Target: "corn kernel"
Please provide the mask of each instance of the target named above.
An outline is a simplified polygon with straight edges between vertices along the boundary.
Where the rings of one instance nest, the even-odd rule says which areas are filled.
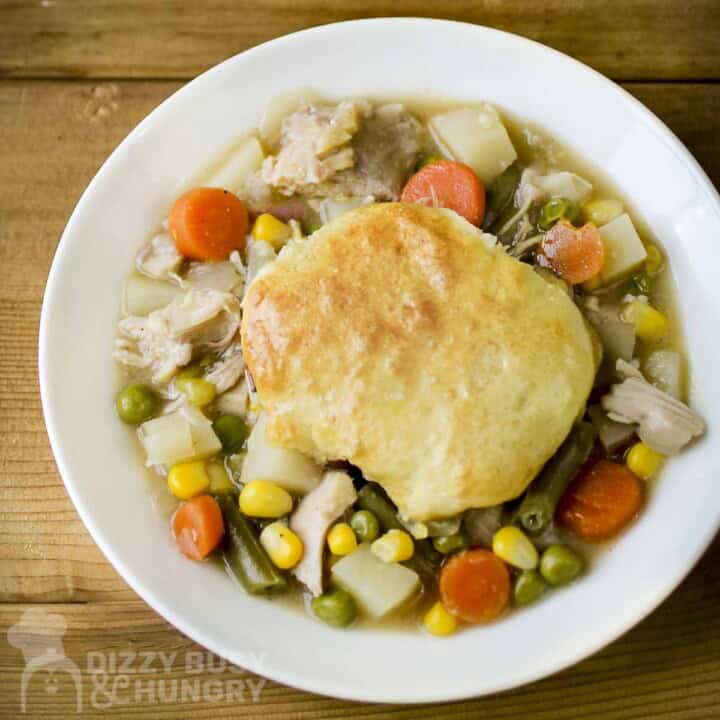
[[[371,544],[371,552],[382,561],[387,562],[402,562],[411,558],[414,552],[414,544],[412,538],[407,532],[397,529],[391,529]]]
[[[254,517],[277,518],[289,513],[292,508],[292,498],[284,489],[271,482],[263,480],[253,480],[245,485],[239,496],[239,508],[244,514]]]
[[[174,465],[169,471],[167,479],[168,487],[173,494],[180,499],[185,500],[189,499],[206,491],[211,483],[203,461],[194,461]]]
[[[492,549],[495,554],[510,565],[523,570],[531,570],[537,567],[539,559],[537,549],[524,533],[516,526],[504,526],[494,534],[492,545]]]
[[[654,477],[659,471],[665,458],[644,443],[638,442],[631,447],[626,456],[626,465],[630,471],[643,480],[648,480]]]
[[[662,269],[664,262],[662,254],[656,246],[652,244],[647,244],[645,247],[647,253],[647,257],[645,262],[646,266],[646,271],[650,274],[657,274]]]
[[[275,250],[281,249],[292,235],[292,229],[285,223],[268,213],[263,213],[257,217],[253,226],[252,235],[255,240],[267,242],[272,245]]]
[[[353,530],[347,523],[339,523],[332,527],[327,536],[327,544],[332,554],[339,556],[347,555],[353,552],[357,547],[357,539]]]
[[[647,303],[641,300],[634,300],[625,305],[622,314],[622,319],[634,325],[638,338],[647,343],[655,343],[662,339],[666,333],[668,328],[668,321],[665,315]]]
[[[225,468],[222,464],[215,462],[211,462],[206,465],[206,469],[209,479],[209,493],[215,495],[232,493],[236,490]]]
[[[440,601],[437,601],[426,614],[424,618],[424,624],[427,631],[436,636],[447,636],[452,634],[457,630],[458,624],[457,618],[447,610]]]
[[[304,550],[302,541],[291,529],[281,522],[273,522],[265,527],[262,531],[259,538],[261,544],[268,554],[275,567],[286,570],[295,566],[301,560]]]
[[[623,205],[618,200],[612,199],[598,199],[586,203],[582,208],[583,214],[586,219],[598,226],[605,225],[623,213]]]

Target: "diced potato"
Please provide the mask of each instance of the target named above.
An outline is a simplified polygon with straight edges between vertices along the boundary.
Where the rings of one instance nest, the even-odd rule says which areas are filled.
[[[371,196],[363,198],[357,197],[326,199],[321,202],[319,212],[322,223],[324,224],[340,216],[349,211],[367,204],[371,204],[375,199]]]
[[[206,185],[210,187],[219,187],[232,192],[236,192],[244,187],[245,182],[248,176],[259,169],[262,163],[264,156],[262,148],[258,139],[252,136],[247,136],[242,139],[228,154],[224,163],[208,178]]]
[[[357,550],[341,559],[333,565],[331,574],[335,582],[346,590],[353,596],[361,610],[372,617],[381,618],[404,604],[418,592],[420,585],[419,577],[415,572],[400,564],[383,562],[372,554],[369,544],[363,543]]]
[[[428,124],[433,137],[446,154],[470,166],[487,186],[517,159],[517,154],[508,134],[496,109],[487,103],[479,107],[453,110],[432,117]]]
[[[138,430],[138,436],[147,454],[146,465],[173,465],[177,463],[194,459],[194,445],[189,423],[178,411],[167,415],[152,419],[142,424]]]
[[[209,457],[219,452],[222,447],[221,442],[213,430],[211,422],[199,408],[185,404],[178,412],[188,421],[193,444],[193,459],[201,459]]]
[[[304,103],[315,104],[322,101],[320,97],[315,91],[308,89],[300,89],[273,97],[267,103],[259,127],[261,137],[269,148],[274,148],[280,139],[282,120],[289,115],[293,113]]]
[[[648,380],[661,390],[676,398],[681,400],[683,395],[682,364],[682,357],[678,352],[666,350],[660,350],[652,353],[647,357],[643,369]]]
[[[147,277],[135,272],[126,279],[123,296],[122,311],[124,315],[139,316],[145,316],[157,309],[162,309],[185,292],[181,288],[168,282]]]
[[[270,243],[263,241],[258,241],[253,239],[249,241],[247,251],[247,258],[248,258],[245,289],[247,289],[263,267],[276,259],[277,255],[274,249]]]
[[[575,173],[565,171],[547,174],[536,179],[536,184],[551,198],[563,198],[578,204],[582,203],[592,191],[592,184]]]
[[[599,277],[600,285],[607,285],[623,279],[641,267],[647,256],[645,248],[628,214],[624,213],[599,229],[605,248],[605,256],[604,265]]]
[[[292,494],[305,495],[316,487],[320,483],[322,471],[314,462],[300,452],[271,445],[266,438],[266,417],[261,413],[247,441],[247,454],[244,461],[241,477],[241,483],[246,484],[254,480],[270,481]]]

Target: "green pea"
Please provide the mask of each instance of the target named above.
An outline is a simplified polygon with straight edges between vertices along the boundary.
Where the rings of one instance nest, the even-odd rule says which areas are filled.
[[[313,612],[319,619],[332,626],[340,628],[345,627],[352,623],[357,618],[357,606],[353,597],[347,591],[340,589],[329,591],[313,599],[311,604]]]
[[[229,414],[218,416],[212,424],[213,429],[222,444],[223,452],[228,455],[233,455],[241,449],[249,434],[249,429],[243,419],[238,416]]]
[[[455,534],[446,536],[436,537],[432,540],[434,548],[439,552],[445,555],[466,549],[469,545],[468,537],[463,532],[459,532]]]
[[[515,605],[522,606],[530,604],[536,601],[547,589],[547,585],[539,573],[535,570],[524,570],[516,577],[513,588],[513,597]]]
[[[212,383],[200,377],[177,377],[175,380],[175,385],[187,398],[192,405],[201,406],[209,404],[216,397],[216,388]]]
[[[552,585],[557,586],[568,584],[578,577],[582,571],[584,566],[583,558],[568,546],[556,544],[548,547],[542,554],[540,561],[540,573],[545,580]]]
[[[574,204],[565,199],[559,198],[554,198],[545,203],[542,208],[539,221],[539,227],[543,230],[549,230],[558,220],[565,219],[572,222],[577,217],[577,209]]]
[[[159,405],[159,401],[157,395],[148,385],[142,384],[130,384],[120,391],[116,397],[116,407],[121,420],[130,425],[138,425],[151,418]]]
[[[367,510],[361,510],[354,513],[350,520],[350,524],[353,530],[361,542],[373,542],[379,535],[379,523],[377,517],[371,512]]]

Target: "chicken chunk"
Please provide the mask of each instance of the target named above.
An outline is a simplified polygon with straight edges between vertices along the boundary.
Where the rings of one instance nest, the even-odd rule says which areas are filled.
[[[301,562],[291,571],[315,596],[323,592],[323,553],[326,535],[329,528],[358,497],[350,476],[343,472],[331,471],[326,473],[318,486],[303,498],[290,520],[290,528],[302,539],[304,546],[304,554]]]
[[[704,432],[705,426],[703,420],[683,403],[647,382],[640,372],[631,364],[619,359],[617,363],[617,374],[624,379],[622,383],[613,385],[610,392],[601,399],[602,406],[611,420],[627,424],[638,423],[637,433],[641,440],[658,453],[665,455],[672,455],[677,453],[695,437],[699,436]]]
[[[402,104],[395,103],[378,107],[366,121],[353,140],[353,148],[355,161],[353,167],[337,173],[317,187],[316,194],[329,197],[344,196],[374,196],[378,201],[399,199],[404,183],[415,165],[420,148],[420,125],[405,109]]]
[[[184,258],[179,254],[171,237],[168,233],[161,233],[155,237],[141,249],[136,258],[136,266],[139,272],[149,277],[163,280],[172,279],[177,273]]]
[[[265,158],[259,176],[266,182],[287,195],[302,191],[305,186],[320,183],[339,171],[353,166],[354,158],[351,143],[352,137],[359,129],[361,120],[359,107],[355,103],[344,101],[335,106],[323,105],[305,105],[284,119],[282,124],[281,147],[277,155]]]
[[[205,375],[205,379],[215,385],[218,394],[222,394],[232,388],[237,382],[244,371],[245,367],[240,344],[239,342],[234,342],[227,348],[218,360],[210,367]]]
[[[118,325],[119,336],[116,340],[114,358],[122,364],[150,370],[154,383],[167,383],[179,368],[189,363],[195,351],[208,351],[223,352],[236,336],[240,321],[240,302],[234,294],[207,290],[191,290],[164,308],[151,313],[146,317],[131,316],[121,319]]]
[[[260,173],[261,179],[287,196],[298,193],[316,197],[360,197],[373,196],[378,200],[397,200],[407,177],[414,166],[420,147],[420,124],[398,103],[384,105],[372,110],[367,106],[356,103],[343,102],[336,106],[304,106],[283,121],[281,148],[277,155],[266,158]]]

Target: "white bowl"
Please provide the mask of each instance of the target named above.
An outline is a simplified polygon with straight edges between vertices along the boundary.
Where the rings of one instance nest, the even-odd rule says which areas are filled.
[[[482,27],[432,20],[383,19],[328,25],[281,38],[230,59],[188,84],[147,117],[112,154],[84,193],[62,237],[48,280],[40,328],[40,380],[46,423],[60,473],[84,523],[114,567],[146,602],[189,637],[237,664],[281,682],[318,693],[365,701],[413,702],[451,700],[499,691],[541,678],[582,659],[618,637],[655,608],[684,577],[708,545],[720,524],[720,455],[713,430],[720,417],[720,333],[720,198],[692,156],[660,121],[620,88],[576,61],[528,40]],[[486,100],[544,127],[612,178],[667,250],[677,286],[692,371],[691,403],[709,423],[708,437],[667,465],[642,517],[581,581],[506,620],[487,627],[468,628],[448,639],[434,639],[420,632],[335,631],[274,603],[249,597],[214,567],[186,561],[175,548],[166,524],[151,508],[133,436],[113,414],[116,374],[110,357],[121,287],[139,245],[162,219],[180,186],[242,130],[256,125],[265,102],[279,93],[308,85],[332,96],[437,97],[471,101]]]

